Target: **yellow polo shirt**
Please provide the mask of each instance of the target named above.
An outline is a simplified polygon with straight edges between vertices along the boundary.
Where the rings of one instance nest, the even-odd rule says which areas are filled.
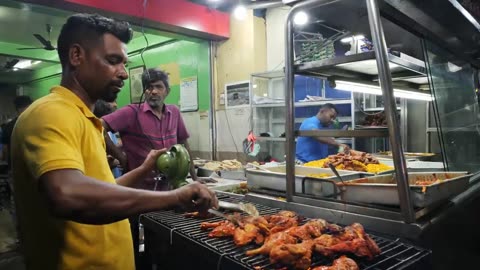
[[[74,93],[63,87],[57,86],[52,88],[50,94],[36,101],[19,117],[12,136],[12,157],[15,195],[21,242],[27,265],[27,269],[50,270],[60,269],[65,270],[103,269],[108,270],[134,270],[133,247],[128,219],[105,225],[88,225],[55,218],[50,214],[46,201],[39,192],[37,182],[40,176],[49,171],[61,169],[77,169],[86,175],[107,183],[116,184],[106,158],[105,143],[102,134],[103,129],[100,120],[95,117],[90,110]]]

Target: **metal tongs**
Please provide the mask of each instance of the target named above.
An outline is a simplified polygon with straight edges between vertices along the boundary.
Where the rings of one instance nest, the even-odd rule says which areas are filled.
[[[250,203],[234,203],[223,201],[219,201],[219,208],[221,208],[236,211],[240,211],[248,214],[248,215],[256,217],[260,215],[258,211],[254,205]],[[235,224],[239,224],[238,223],[237,217],[236,217],[232,215],[227,215],[215,209],[209,209],[208,212],[212,214],[226,219]]]

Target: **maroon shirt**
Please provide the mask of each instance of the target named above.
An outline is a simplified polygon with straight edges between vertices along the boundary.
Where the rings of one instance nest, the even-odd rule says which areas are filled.
[[[145,102],[139,106],[138,104],[130,104],[102,118],[110,127],[115,132],[119,132],[122,142],[124,150],[127,155],[128,163],[128,170],[135,169],[141,165],[152,148],[156,149],[169,148],[177,143],[186,141],[189,136],[179,110],[175,105],[164,105],[162,117],[158,118],[153,112],[149,104]],[[153,178],[148,178],[137,188],[149,189],[153,189],[154,185]]]

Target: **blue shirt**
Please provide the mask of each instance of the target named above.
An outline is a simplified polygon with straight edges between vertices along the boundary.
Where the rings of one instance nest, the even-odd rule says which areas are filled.
[[[297,159],[303,162],[309,162],[315,160],[326,158],[328,155],[328,145],[319,142],[313,137],[298,137],[296,145],[296,159]],[[329,128],[323,126],[316,116],[313,116],[303,121],[301,125],[299,130],[309,130],[322,129]]]
[[[119,168],[117,167],[116,167],[112,169],[112,172],[115,178],[117,178],[121,176],[122,174]],[[115,134],[111,132],[108,132],[108,134],[110,138],[115,145],[117,145],[117,139]]]

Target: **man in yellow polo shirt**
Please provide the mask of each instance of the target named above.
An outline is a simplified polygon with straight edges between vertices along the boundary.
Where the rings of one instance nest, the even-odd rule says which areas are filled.
[[[19,117],[12,136],[12,157],[14,181],[21,243],[24,252],[27,269],[50,270],[58,269],[73,270],[77,269],[134,270],[134,264],[131,235],[127,216],[178,206],[202,211],[218,205],[214,193],[197,183],[169,192],[155,192],[130,188],[154,169],[156,158],[166,150],[152,150],[141,166],[115,180],[108,165],[101,121],[91,113],[97,99],[113,102],[128,76],[124,66],[127,60],[126,45],[131,38],[131,30],[128,23],[119,22],[97,15],[78,14],[70,17],[62,28],[58,41],[58,51],[62,67],[61,86],[52,87],[50,94],[36,101]]]

